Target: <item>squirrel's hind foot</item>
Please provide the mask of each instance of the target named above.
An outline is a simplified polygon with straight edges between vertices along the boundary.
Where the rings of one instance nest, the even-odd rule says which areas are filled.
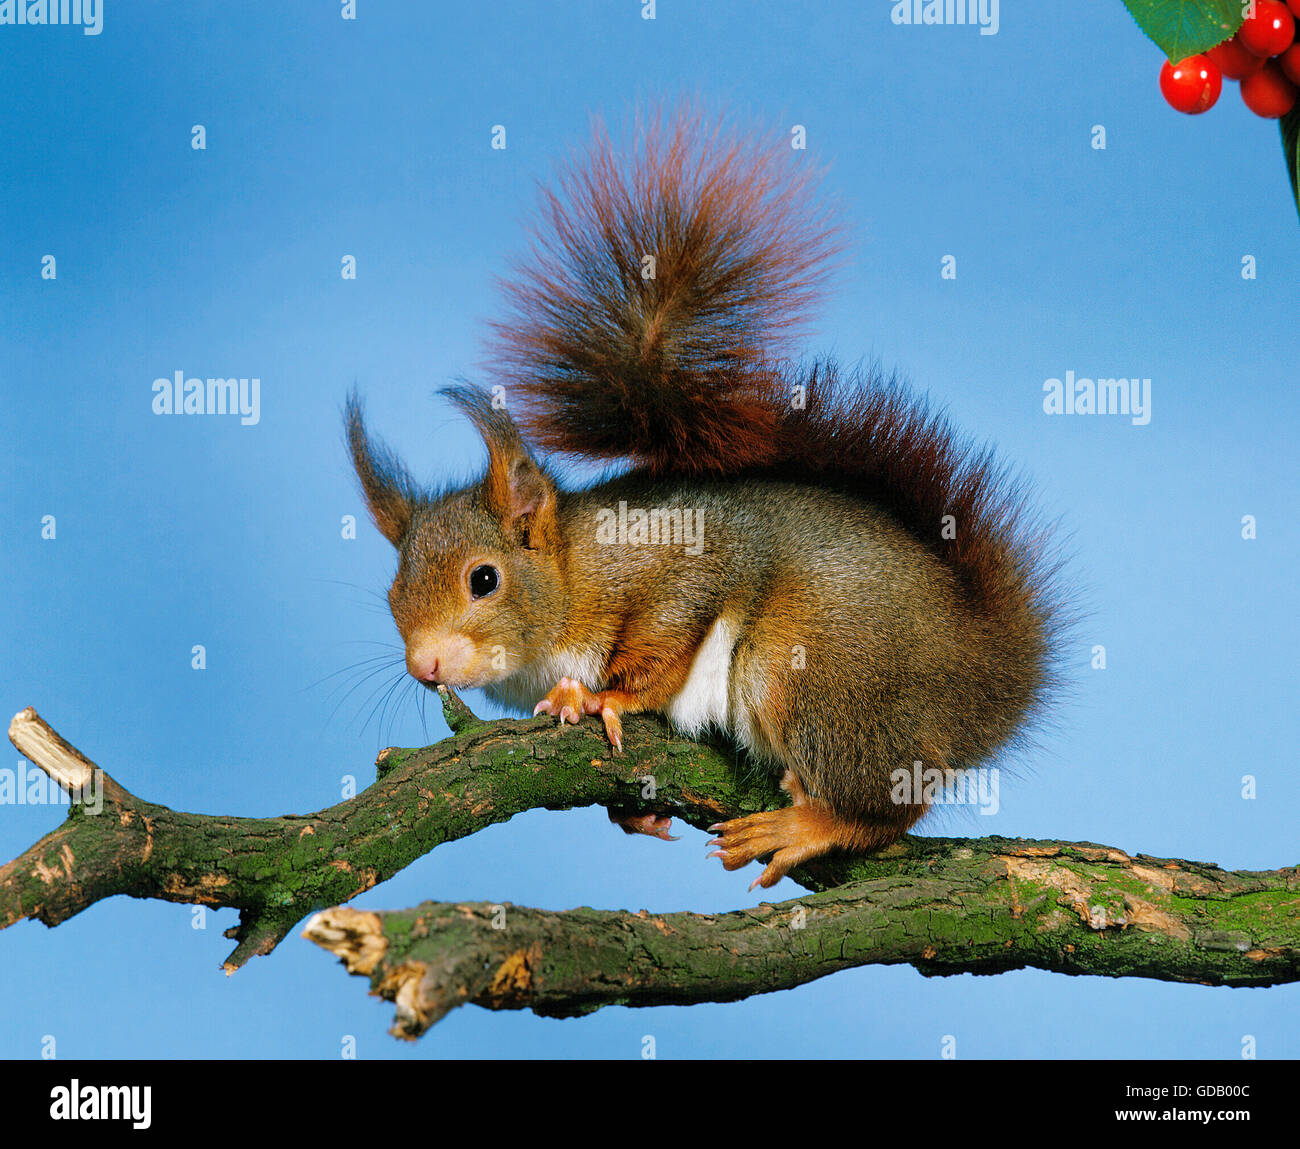
[[[903,833],[907,825],[870,827],[843,819],[824,804],[809,798],[793,771],[787,770],[780,785],[792,795],[794,805],[782,809],[762,812],[710,826],[709,830],[718,834],[708,845],[720,847],[707,856],[719,858],[727,871],[738,869],[752,861],[771,856],[762,873],[748,888],[770,888],[795,867],[838,848],[857,852],[882,847]]]
[[[839,844],[834,817],[827,810],[806,805],[800,805],[773,811],[762,812],[708,827],[719,836],[710,840],[709,845],[720,847],[707,856],[719,858],[727,871],[738,869],[758,859],[770,856],[770,860],[760,876],[748,887],[751,891],[757,886],[769,889],[796,866],[824,854]]]
[[[621,827],[627,834],[642,834],[659,838],[666,841],[678,841],[679,837],[669,833],[672,822],[671,816],[652,814],[627,814],[611,808],[608,812],[610,820]]]

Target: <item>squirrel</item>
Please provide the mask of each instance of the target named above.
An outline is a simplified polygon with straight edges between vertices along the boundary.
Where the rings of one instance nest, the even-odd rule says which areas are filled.
[[[411,675],[427,686],[482,687],[500,703],[570,723],[599,715],[613,748],[622,751],[622,714],[657,711],[688,737],[719,730],[780,778],[793,804],[712,825],[712,845],[727,871],[766,858],[757,886],[771,887],[792,868],[832,851],[873,852],[899,839],[928,809],[923,792],[896,801],[898,769],[970,770],[1016,741],[1040,708],[1052,678],[1056,616],[1046,532],[1027,513],[1023,487],[899,381],[782,356],[842,250],[841,227],[813,196],[816,181],[789,147],[688,109],[651,114],[622,148],[598,123],[593,143],[543,189],[531,250],[504,284],[508,315],[493,325],[493,392],[462,383],[441,390],[473,423],[488,450],[486,473],[468,485],[431,492],[417,483],[392,451],[368,432],[355,389],[344,408],[351,457],[374,522],[400,555],[388,598]],[[539,452],[623,465],[623,471],[582,489],[568,489]],[[623,817],[624,828],[668,838],[668,817]]]

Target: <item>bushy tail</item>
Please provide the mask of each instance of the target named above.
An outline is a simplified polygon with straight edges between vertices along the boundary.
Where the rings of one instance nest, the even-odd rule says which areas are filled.
[[[638,122],[633,147],[621,152],[604,130],[543,194],[532,252],[503,284],[511,308],[495,328],[493,367],[507,385],[508,406],[531,440],[544,448],[594,459],[626,459],[658,476],[768,474],[844,490],[886,509],[953,569],[971,605],[1024,646],[1028,662],[1037,662],[1048,641],[1050,566],[1043,553],[1044,534],[1026,519],[1022,494],[990,456],[953,434],[944,419],[900,385],[874,376],[844,380],[830,364],[801,368],[780,359],[815,299],[839,247],[839,229],[812,196],[816,180],[806,155],[778,137],[727,133],[722,122],[691,109]]]
[[[782,384],[771,368],[807,316],[838,247],[837,227],[810,194],[817,178],[804,151],[794,151],[782,138],[755,132],[733,132],[695,107],[641,117],[622,148],[599,125],[588,151],[573,158],[542,195],[531,252],[502,283],[509,307],[506,319],[494,324],[493,367],[509,386],[510,408],[540,447],[605,459],[634,458],[662,472],[696,469],[727,472],[747,465],[772,434],[782,411]]]

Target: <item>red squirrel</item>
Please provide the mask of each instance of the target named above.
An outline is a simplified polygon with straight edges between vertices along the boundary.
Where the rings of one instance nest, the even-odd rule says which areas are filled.
[[[895,842],[927,809],[921,794],[897,803],[891,776],[914,765],[957,771],[983,763],[1014,739],[1040,706],[1051,675],[1055,619],[1044,533],[1026,517],[1020,487],[899,383],[781,358],[839,251],[839,228],[815,198],[802,153],[688,110],[642,120],[631,148],[619,148],[604,130],[543,195],[532,249],[505,284],[509,314],[494,326],[493,392],[461,384],[442,391],[475,424],[489,455],[483,478],[458,489],[426,492],[385,445],[369,436],[355,392],[345,411],[352,459],[375,523],[400,554],[388,601],[405,646],[408,672],[427,686],[481,687],[500,702],[574,723],[599,714],[612,746],[621,750],[621,714],[659,711],[688,736],[718,729],[780,775],[793,805],[717,824],[712,846],[728,871],[767,858],[757,883],[769,888],[793,867],[835,849],[866,852]],[[582,489],[565,489],[534,451],[624,463],[624,473]],[[628,826],[665,837],[669,819],[649,816]]]

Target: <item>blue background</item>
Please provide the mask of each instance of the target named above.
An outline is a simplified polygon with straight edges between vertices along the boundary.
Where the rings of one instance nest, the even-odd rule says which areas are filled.
[[[256,815],[311,811],[338,801],[345,774],[369,782],[377,749],[442,737],[442,718],[397,679],[401,651],[383,602],[394,554],[367,522],[346,542],[339,521],[364,514],[341,443],[339,404],[355,381],[375,427],[428,479],[471,473],[480,449],[433,389],[461,374],[480,381],[485,322],[501,310],[492,282],[521,245],[536,180],[586,135],[593,110],[619,121],[643,98],[690,91],[785,129],[801,123],[849,229],[852,256],[806,347],[896,367],[1035,481],[1038,503],[1068,537],[1068,582],[1087,614],[1067,652],[1066,686],[996,817],[941,813],[925,831],[1078,839],[1265,870],[1297,862],[1296,334],[1300,240],[1275,126],[1247,112],[1232,83],[1210,114],[1184,118],[1163,104],[1156,81],[1162,57],[1115,0],[1094,4],[1002,5],[1000,31],[891,25],[887,2],[660,4],[652,21],[635,1],[400,4],[358,0],[358,20],[342,21],[338,3],[107,3],[99,37],[71,28],[0,28],[0,711],[31,706],[136,794],[185,810]],[[211,912],[197,930],[190,907],[113,898],[52,931],[24,922],[0,934],[0,1056],[36,1057],[51,1034],[60,1057],[337,1057],[348,1034],[362,1057],[638,1057],[649,1033],[660,1057],[936,1057],[951,1034],[959,1057],[1236,1058],[1249,1034],[1264,1058],[1300,1056],[1299,986],[1247,991],[1023,972],[925,980],[909,967],[856,969],[790,992],[723,1006],[606,1011],[572,1022],[462,1008],[413,1047],[385,1035],[392,1011],[297,933],[229,979],[219,973],[235,911]],[[595,809],[527,814],[436,852],[352,904],[392,908],[434,898],[715,912],[753,904],[748,873],[725,875],[692,829],[676,844],[624,837]],[[262,421],[154,416],[151,384],[174,373],[261,377]],[[1043,415],[1042,383],[1065,374],[1151,378],[1152,421]],[[0,806],[0,856],[11,859],[59,822],[61,809]],[[207,646],[208,669],[189,668],[193,644]],[[206,126],[207,150],[190,148],[191,125]],[[57,516],[57,540],[39,538],[45,514]],[[494,124],[508,129],[506,150],[489,148]],[[1090,669],[1093,645],[1106,646],[1107,670]],[[40,278],[43,255],[57,257],[57,280]],[[338,274],[346,254],[358,259],[355,282]],[[1242,256],[1258,259],[1258,279],[1242,279]],[[1257,517],[1258,539],[1240,537],[1245,514]],[[939,278],[947,254],[957,257],[957,280]],[[364,658],[389,657],[369,679]]]

